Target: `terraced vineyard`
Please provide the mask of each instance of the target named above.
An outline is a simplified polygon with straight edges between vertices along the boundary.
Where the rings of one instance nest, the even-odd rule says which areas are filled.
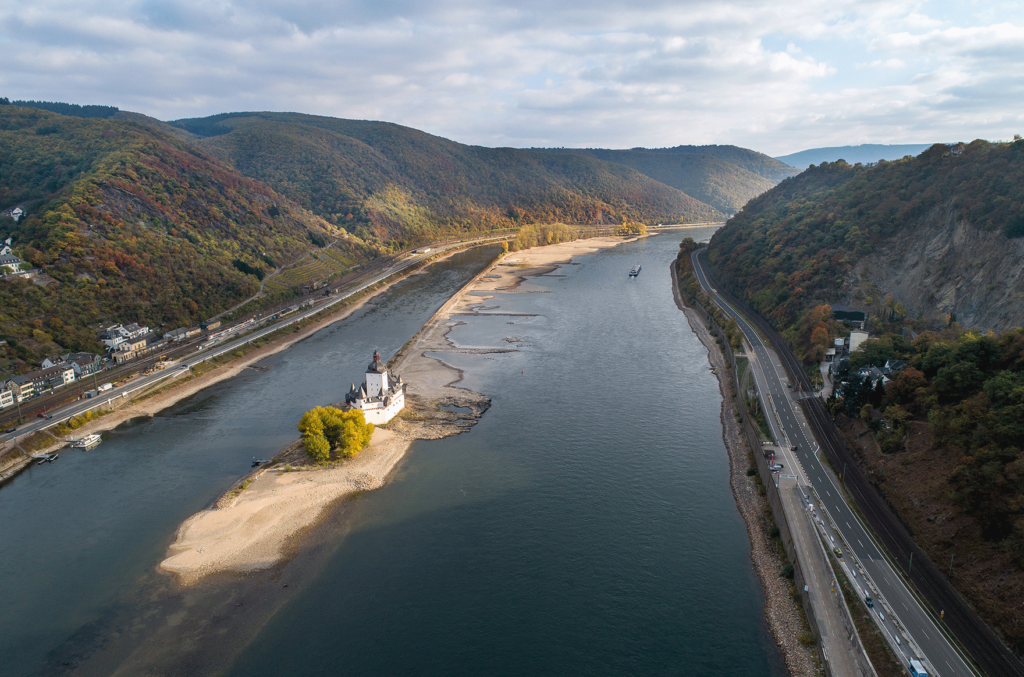
[[[303,285],[309,284],[317,281],[328,281],[346,273],[352,268],[353,261],[331,247],[314,252],[297,263],[284,269],[278,274],[267,280],[265,287],[266,291],[270,293],[301,289]]]

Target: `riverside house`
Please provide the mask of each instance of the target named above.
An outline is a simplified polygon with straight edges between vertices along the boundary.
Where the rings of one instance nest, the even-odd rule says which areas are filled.
[[[0,384],[0,410],[7,409],[5,408],[15,405],[14,394],[10,387],[5,384]]]
[[[24,401],[36,394],[35,384],[28,374],[23,374],[15,376],[4,381],[4,387],[10,389],[14,397],[18,401]]]
[[[61,364],[66,364],[74,370],[76,378],[80,379],[85,376],[98,372],[103,369],[103,359],[97,355],[89,353],[67,353],[69,354],[51,356],[45,359],[41,365],[44,369]]]
[[[59,364],[54,366],[30,372],[24,376],[31,378],[37,393],[53,388],[57,388],[72,383],[76,380],[74,370],[69,364]]]
[[[127,339],[117,344],[113,354],[116,364],[120,365],[137,357],[140,353],[145,351],[147,341],[145,337],[139,337],[141,338]]]

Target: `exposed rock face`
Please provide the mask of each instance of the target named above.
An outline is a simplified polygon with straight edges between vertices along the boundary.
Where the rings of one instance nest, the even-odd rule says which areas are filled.
[[[883,293],[889,293],[915,316],[920,314],[930,321],[941,322],[951,313],[964,328],[1000,331],[1024,325],[1024,238],[1008,239],[1000,230],[984,231],[963,220],[957,220],[954,205],[950,202],[933,211],[915,226],[901,229],[900,236],[891,240],[887,246],[861,259],[854,268],[854,272],[874,282]]]

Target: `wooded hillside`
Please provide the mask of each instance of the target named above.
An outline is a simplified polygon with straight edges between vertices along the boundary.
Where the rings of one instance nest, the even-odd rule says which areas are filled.
[[[835,395],[828,404],[867,472],[912,531],[916,541],[978,611],[1020,655],[1024,655],[1024,620],[1018,610],[1024,591],[1024,340],[1021,330],[1024,257],[1024,140],[1011,143],[935,145],[918,157],[868,166],[830,163],[812,167],[751,202],[711,239],[709,257],[720,280],[779,328],[813,372],[834,338],[850,331],[833,318],[830,303],[865,311],[871,338],[849,356],[849,370],[839,364]],[[1003,322],[1004,333],[973,331],[963,319],[994,318]],[[886,386],[879,372],[857,373],[860,367],[883,367],[889,360],[898,360]],[[984,314],[981,308],[1000,308],[1000,315]]]
[[[797,170],[760,153],[732,146],[680,146],[675,148],[618,150],[596,149],[541,149],[542,151],[580,155],[628,166],[649,177],[680,190],[726,214],[736,213],[751,199],[770,189],[783,179],[796,174]]]
[[[170,123],[201,138],[197,143],[242,173],[266,183],[322,217],[366,239],[407,244],[428,240],[445,234],[514,227],[529,222],[588,224],[616,224],[624,221],[663,222],[714,220],[723,215],[707,204],[625,166],[587,157],[515,149],[468,146],[392,123],[349,120],[288,113],[240,113],[177,121]]]
[[[167,329],[194,324],[258,292],[261,274],[310,250],[333,235],[331,226],[263,185],[241,175],[181,141],[132,122],[70,117],[33,109],[0,104],[0,210],[20,205],[28,215],[16,223],[9,217],[0,218],[0,238],[13,237],[14,252],[43,273],[34,280],[12,277],[0,281],[0,332],[7,341],[4,357],[7,372],[37,368],[44,355],[73,350],[99,351],[94,331],[100,324],[134,321]],[[354,241],[347,245],[357,257],[369,254]]]
[[[907,319],[933,326],[997,302],[1005,304],[1005,314],[981,328],[1004,329],[1021,324],[1023,310],[1018,295],[1024,291],[1020,251],[1024,233],[1024,141],[1000,144],[976,141],[968,145],[936,145],[917,157],[870,166],[830,163],[811,168],[758,197],[713,236],[708,255],[720,279],[790,338],[808,360],[815,354],[803,329],[809,312],[822,303],[839,304],[868,312],[869,326],[885,320],[899,302]],[[916,279],[899,278],[860,262],[896,252],[914,256]],[[948,239],[931,248],[924,234],[931,226],[946,228]],[[982,242],[989,253],[980,254]]]

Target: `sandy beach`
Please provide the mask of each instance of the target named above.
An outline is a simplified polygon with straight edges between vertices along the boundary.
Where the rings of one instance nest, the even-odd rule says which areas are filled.
[[[391,368],[409,384],[405,410],[385,426],[376,428],[370,446],[353,459],[323,467],[306,466],[290,471],[283,464],[260,470],[246,478],[248,485],[239,492],[240,482],[214,505],[183,522],[160,568],[177,576],[179,582],[186,586],[209,574],[224,571],[243,573],[272,567],[286,556],[289,542],[317,522],[332,504],[352,493],[380,487],[416,439],[435,439],[468,431],[489,406],[490,398],[458,386],[463,373],[443,361],[443,353],[478,353],[511,351],[515,348],[470,349],[454,346],[446,336],[459,322],[458,316],[472,314],[491,297],[486,292],[520,290],[529,277],[546,273],[559,264],[569,263],[574,256],[590,254],[637,238],[601,237],[512,252],[479,274],[448,300],[390,362]],[[471,413],[456,413],[439,408],[445,404],[469,408]],[[293,443],[290,457],[299,458]]]

